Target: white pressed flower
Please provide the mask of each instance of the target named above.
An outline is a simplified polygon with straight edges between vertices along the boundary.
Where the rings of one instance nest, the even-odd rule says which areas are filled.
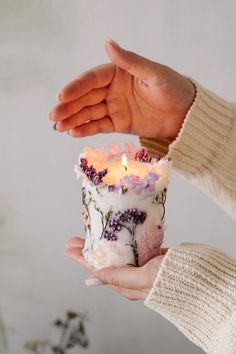
[[[97,269],[99,269],[112,266],[117,267],[122,267],[128,264],[135,264],[134,256],[132,248],[127,246],[127,244],[120,242],[114,242],[103,239],[93,244],[93,249],[91,249],[88,255],[88,263]]]

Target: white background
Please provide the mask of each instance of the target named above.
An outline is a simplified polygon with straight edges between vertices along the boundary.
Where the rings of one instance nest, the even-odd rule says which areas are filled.
[[[171,66],[180,72],[193,77],[202,84],[228,100],[236,101],[235,85],[236,69],[235,21],[236,1],[204,0],[139,0],[118,1],[110,0],[0,0],[0,220],[4,220],[0,233],[0,305],[7,328],[11,354],[25,353],[22,348],[25,341],[33,338],[44,339],[53,335],[50,323],[67,309],[89,312],[88,332],[92,344],[86,353],[93,354],[142,354],[201,353],[200,349],[187,340],[176,328],[156,313],[148,309],[140,302],[129,302],[105,287],[87,288],[84,283],[87,274],[76,264],[64,257],[64,246],[69,236],[82,234],[80,185],[75,178],[73,167],[82,148],[89,145],[97,146],[100,142],[125,141],[132,139],[137,143],[137,138],[121,135],[99,136],[82,139],[73,139],[67,135],[55,132],[47,118],[47,113],[55,103],[55,95],[60,88],[79,73],[95,65],[108,61],[104,48],[105,37],[112,37],[124,47],[149,58]],[[207,197],[174,173],[168,193],[166,246],[171,246],[184,241],[208,243],[219,247],[236,257],[235,223],[226,215]]]

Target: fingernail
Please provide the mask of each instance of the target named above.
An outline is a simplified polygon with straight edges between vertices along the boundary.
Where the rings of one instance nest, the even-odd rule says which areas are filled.
[[[66,242],[65,246],[67,249],[70,248],[69,244],[67,243]]]
[[[57,124],[56,122],[53,126],[53,129],[56,130],[58,130],[56,128]]]
[[[58,101],[60,104],[61,100],[61,94],[59,92],[56,96],[57,103]]]
[[[99,277],[95,277],[93,278],[89,278],[85,280],[86,285],[89,286],[97,286],[104,285],[104,284],[100,278]]]
[[[106,40],[107,42],[111,44],[117,48],[120,48],[121,50],[121,48],[117,42],[112,39],[113,38],[108,37]]]
[[[48,117],[51,121],[52,119],[52,114],[51,110],[48,114]]]

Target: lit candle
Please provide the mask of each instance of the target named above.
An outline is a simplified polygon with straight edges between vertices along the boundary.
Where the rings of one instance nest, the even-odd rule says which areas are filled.
[[[126,173],[127,171],[127,166],[128,164],[127,159],[125,154],[123,154],[122,157],[122,165],[125,169]]]
[[[166,159],[155,159],[150,156],[145,148],[135,149],[131,143],[125,145],[125,151],[120,151],[115,144],[97,149],[87,148],[84,153],[80,155],[78,165],[74,166],[78,177],[82,175],[83,217],[86,236],[83,254],[88,263],[96,268],[102,268],[108,266],[115,266],[119,267],[127,265],[141,266],[149,260],[160,253],[160,248],[163,240],[164,232],[165,206],[167,188],[171,172],[172,162]]]

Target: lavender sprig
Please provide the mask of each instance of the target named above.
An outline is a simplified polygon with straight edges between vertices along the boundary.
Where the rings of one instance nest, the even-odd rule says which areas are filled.
[[[162,158],[163,157],[159,154],[161,153],[157,153],[155,158],[151,158],[153,157],[150,155],[145,147],[141,147],[136,153],[135,156],[135,160],[143,162],[150,163],[155,159],[156,161],[157,162],[161,160]]]
[[[120,231],[123,227],[127,229],[131,234],[134,234],[135,229],[137,225],[142,224],[143,224],[147,216],[146,212],[140,211],[135,208],[131,208],[133,209],[127,209],[121,212],[121,211],[116,212],[114,216],[113,217],[109,219],[108,227],[104,232],[104,238],[108,240],[109,241],[115,241],[118,239],[116,233]]]
[[[145,147],[140,148],[136,153],[135,156],[135,160],[143,162],[148,162],[149,164],[152,160],[152,159],[151,155],[150,155]]]
[[[103,177],[108,173],[108,169],[106,168],[98,172],[96,171],[95,167],[92,166],[94,165],[89,166],[88,164],[88,160],[86,158],[82,157],[81,159],[80,157],[80,167],[81,169],[90,181],[95,185],[97,185],[103,182]]]

